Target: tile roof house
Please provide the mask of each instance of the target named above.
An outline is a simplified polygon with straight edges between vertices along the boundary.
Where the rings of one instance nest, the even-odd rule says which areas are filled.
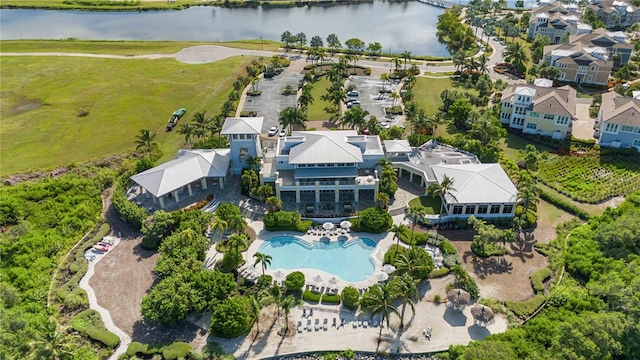
[[[606,28],[623,27],[628,27],[640,21],[640,8],[629,3],[629,2],[617,0],[592,0],[588,8],[592,9],[596,15],[604,22]]]
[[[523,133],[536,134],[561,139],[571,135],[572,122],[575,118],[576,110],[576,90],[568,86],[553,88],[520,83],[508,87],[502,92],[500,122],[516,129],[522,129]]]
[[[565,35],[576,35],[588,33],[592,30],[591,26],[581,22],[582,16],[579,7],[575,4],[563,4],[559,2],[551,4],[545,5],[533,9],[529,24],[527,35],[529,39],[533,39],[536,35],[547,36],[552,44],[559,43]]]
[[[620,54],[620,63],[623,64],[629,62],[631,56],[635,45],[629,42],[629,37],[623,32],[610,32],[603,28],[599,28],[587,34],[577,35],[569,37],[569,44],[574,44],[579,43],[590,48],[597,48],[606,49],[608,58],[613,60],[615,54]]]
[[[549,66],[557,68],[560,72],[559,80],[579,83],[585,83],[601,85],[606,85],[615,61],[609,59],[608,52],[605,47],[591,46],[577,42],[572,44],[558,44],[545,46],[543,51],[544,55],[542,60]]]
[[[597,133],[599,133],[598,139],[601,146],[620,147],[636,147],[640,152],[640,96],[633,98],[622,96],[615,92],[607,92],[602,95],[602,102],[597,118],[599,126]]]

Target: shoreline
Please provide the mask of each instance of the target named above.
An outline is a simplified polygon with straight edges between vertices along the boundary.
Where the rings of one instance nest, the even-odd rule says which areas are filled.
[[[182,1],[180,0],[172,2],[152,1],[142,1],[132,2],[128,5],[121,5],[122,3],[103,4],[99,1],[94,2],[81,0],[77,2],[65,1],[58,3],[41,3],[37,1],[30,4],[26,4],[22,2],[13,2],[10,0],[0,5],[0,9],[15,10],[43,10],[66,11],[107,12],[122,12],[175,11],[187,9],[198,6],[227,8],[231,9],[238,8],[262,8],[266,9],[281,8],[308,7],[321,7],[344,6],[363,4],[370,4],[377,0],[308,0],[296,1],[292,0],[278,1],[223,1],[219,0],[215,1]],[[415,0],[384,0],[393,3],[402,3],[411,2]]]

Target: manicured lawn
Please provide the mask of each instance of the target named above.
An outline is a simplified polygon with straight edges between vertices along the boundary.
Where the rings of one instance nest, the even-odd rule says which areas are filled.
[[[321,97],[327,93],[327,88],[330,88],[331,83],[327,78],[323,76],[318,81],[313,84],[312,91],[312,96],[314,100],[312,104],[308,107],[308,121],[321,120],[327,120],[332,116],[324,110],[325,107],[332,106],[330,102],[322,100]]]
[[[413,89],[415,102],[417,103],[420,108],[424,109],[427,114],[433,114],[437,112],[442,103],[440,96],[440,93],[445,89],[452,88],[451,80],[447,77],[437,79],[421,77],[417,77]]]
[[[412,207],[420,205],[426,208],[426,213],[431,215],[435,215],[440,213],[441,205],[441,201],[440,197],[435,197],[424,195],[426,196],[421,196],[413,199],[409,201],[409,206]]]
[[[547,185],[575,200],[583,202],[595,203],[603,201],[611,197],[628,195],[640,188],[640,164],[634,156],[609,156],[593,157],[563,156],[549,153],[541,162],[539,166],[539,178]]]
[[[508,133],[506,138],[500,139],[500,147],[507,156],[512,160],[516,161],[520,158],[519,155],[519,150],[524,150],[527,144],[534,144],[539,151],[551,151],[548,147],[533,143],[514,134]]]
[[[246,40],[227,42],[214,43],[206,42],[183,42],[161,41],[110,41],[62,40],[13,40],[0,42],[2,52],[71,52],[101,54],[129,55],[152,54],[158,53],[165,54],[170,54],[175,53],[187,47],[203,45],[216,45],[253,50],[259,50],[263,48],[264,50],[275,51],[279,48],[280,43],[264,40],[262,42],[259,40]]]
[[[195,112],[208,110],[208,114],[214,115],[226,99],[232,83],[252,58],[236,57],[210,64],[192,65],[180,63],[172,59],[144,60],[129,60],[59,57],[1,57],[0,62],[0,84],[3,90],[0,129],[2,161],[1,176],[19,172],[48,169],[74,162],[82,162],[133,151],[135,138],[141,128],[150,129],[164,154],[163,161],[174,158],[178,148],[184,144],[184,139],[175,131],[167,133],[165,127],[170,115],[178,108],[185,106],[187,113],[181,122],[190,120]]]

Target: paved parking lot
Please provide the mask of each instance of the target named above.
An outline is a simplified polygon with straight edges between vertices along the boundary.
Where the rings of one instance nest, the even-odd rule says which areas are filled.
[[[266,134],[271,126],[279,126],[278,120],[280,112],[287,107],[296,106],[297,97],[294,95],[285,96],[280,94],[286,85],[290,85],[295,89],[297,89],[298,84],[304,75],[297,73],[285,72],[270,79],[261,79],[258,86],[259,90],[262,90],[262,95],[255,97],[247,96],[242,111],[256,111],[258,116],[264,117],[262,133]]]
[[[354,85],[359,94],[358,98],[350,97],[348,99],[358,99],[361,103],[361,107],[382,122],[385,121],[384,108],[389,107],[393,105],[393,99],[389,98],[389,94],[384,94],[385,98],[384,100],[377,100],[380,90],[382,90],[382,81],[379,77],[365,76],[351,76],[350,78],[349,85]],[[391,88],[393,92],[397,85],[393,84],[391,85],[387,84],[386,89]]]

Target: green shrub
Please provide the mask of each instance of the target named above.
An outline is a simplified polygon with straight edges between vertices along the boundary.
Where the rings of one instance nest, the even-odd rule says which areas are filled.
[[[474,279],[460,266],[454,266],[451,270],[455,273],[455,278],[453,283],[453,287],[462,289],[466,291],[470,294],[472,298],[477,298],[479,295],[479,290],[477,285]]]
[[[522,205],[518,205],[516,208],[515,216],[518,218],[522,218],[523,223],[522,224],[522,228],[525,229],[529,229],[533,227],[537,221],[538,217],[538,216],[537,212],[529,210],[522,217],[522,213],[523,209]]]
[[[551,195],[544,191],[540,191],[540,198],[545,201],[565,211],[578,217],[582,220],[588,221],[592,215],[587,212],[581,209],[558,198]]]
[[[257,280],[256,282],[256,286],[261,289],[267,288],[270,287],[273,282],[273,279],[271,275],[266,274],[264,275],[260,275]]]
[[[343,289],[341,295],[342,300],[342,304],[347,308],[353,310],[357,309],[360,298],[360,294],[358,290],[353,287],[349,286]]]
[[[540,243],[536,242],[535,244],[534,242],[534,248],[535,248],[537,252],[544,256],[549,256],[549,244],[545,243]]]
[[[299,232],[304,233],[313,225],[313,221],[311,220],[300,220],[296,226],[296,230]]]
[[[534,273],[531,277],[531,281],[533,288],[536,292],[541,292],[545,290],[544,282],[550,278],[551,274],[551,270],[548,268],[542,268]]]
[[[395,244],[391,245],[389,249],[384,255],[384,263],[387,264],[391,264],[391,265],[395,264],[396,257],[402,254],[407,254],[405,253],[409,250],[407,248],[406,248]]]
[[[305,221],[304,224],[300,224],[301,222],[301,214],[297,212],[277,211],[279,212],[270,212],[264,216],[263,220],[265,227],[268,231],[295,231],[306,232],[313,222],[309,221]]]
[[[486,258],[492,256],[499,256],[507,253],[506,249],[503,248],[493,243],[488,243],[483,245],[485,246],[480,246],[476,243],[472,241],[471,248],[472,252],[478,256]]]
[[[341,296],[337,294],[335,295],[329,294],[326,294],[322,295],[321,303],[324,304],[340,304],[341,300]]]
[[[440,303],[442,299],[440,294],[436,294],[434,297],[433,301],[436,303]]]
[[[459,260],[457,255],[449,254],[447,254],[443,256],[443,263],[447,268],[451,268],[459,264]]]
[[[211,318],[211,325],[210,330],[213,335],[225,338],[234,338],[249,332],[254,320],[250,315],[250,300],[242,296],[238,296],[225,300],[216,307]]]
[[[72,263],[69,267],[69,272],[70,274],[74,274],[78,272],[80,268],[80,265],[76,263]]]
[[[505,305],[518,316],[521,318],[525,318],[531,315],[543,304],[545,300],[545,296],[541,294],[538,294],[534,297],[526,301],[517,302],[505,301]]]
[[[144,221],[149,215],[149,213],[146,209],[135,204],[127,199],[125,192],[131,180],[128,178],[134,174],[131,172],[126,172],[118,182],[112,197],[112,203],[117,213],[129,223],[137,229],[141,229]]]
[[[439,245],[438,246],[444,255],[445,254],[457,255],[457,251],[456,249],[450,241],[440,241]]]
[[[110,348],[116,348],[120,341],[119,337],[115,334],[106,330],[107,329],[101,329],[97,327],[93,326],[86,329],[86,335],[92,339],[100,342],[104,344]]]
[[[150,355],[155,353],[155,351],[154,351],[150,353],[149,350],[149,345],[138,342],[131,342],[127,348],[126,354],[131,357],[133,356],[142,355]]]
[[[284,284],[287,290],[292,292],[301,290],[305,284],[306,280],[304,274],[298,270],[287,275]]]
[[[224,253],[222,261],[221,260],[220,270],[227,273],[234,270],[241,264],[243,260],[242,255],[233,251]]]
[[[162,349],[162,354],[165,360],[174,360],[187,358],[187,356],[191,354],[193,350],[189,344],[182,342],[175,342],[167,346]]]
[[[359,232],[382,233],[388,231],[391,226],[393,221],[390,214],[386,211],[375,207],[371,207],[362,211],[359,219],[354,224],[352,220],[352,226],[354,231]]]
[[[438,278],[446,276],[450,272],[449,268],[445,267],[442,268],[433,270],[429,273],[428,278]]]
[[[321,297],[321,294],[319,294],[312,292],[308,290],[305,290],[303,293],[303,300],[316,304],[320,301]]]

